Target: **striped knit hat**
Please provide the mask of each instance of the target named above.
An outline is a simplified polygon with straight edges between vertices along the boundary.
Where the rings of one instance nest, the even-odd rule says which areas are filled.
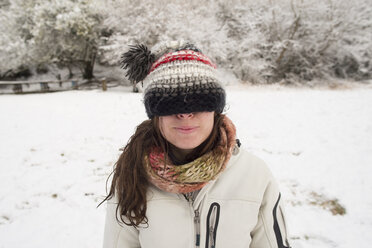
[[[154,48],[152,53],[145,45],[139,45],[131,46],[130,50],[122,55],[121,66],[128,71],[126,75],[131,82],[135,84],[142,81],[144,85],[144,103],[148,117],[161,116],[183,113],[187,113],[207,111],[214,111],[221,114],[225,105],[225,92],[218,79],[216,73],[216,65],[196,47],[192,44],[184,41],[174,41],[160,44]]]

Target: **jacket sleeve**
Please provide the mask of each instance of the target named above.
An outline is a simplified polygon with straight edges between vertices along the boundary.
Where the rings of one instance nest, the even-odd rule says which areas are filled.
[[[278,186],[274,178],[272,178],[267,185],[260,208],[257,223],[251,234],[252,239],[251,243],[250,248],[290,248],[288,241],[286,224],[285,223],[285,217],[283,211],[281,196]]]
[[[107,208],[105,224],[104,235],[103,248],[140,248],[139,236],[139,232],[136,228],[132,226],[128,226],[122,223],[119,224],[116,219],[116,211],[117,203],[115,203],[115,197],[107,202]]]

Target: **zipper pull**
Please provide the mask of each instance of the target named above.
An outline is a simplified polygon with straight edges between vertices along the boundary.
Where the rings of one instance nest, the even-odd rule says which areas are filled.
[[[196,229],[196,247],[199,247],[200,245],[200,214],[197,208],[194,212],[195,213],[194,220],[195,225]]]
[[[209,238],[210,236],[210,242],[211,248],[214,248],[215,247],[214,240],[214,230],[212,226],[210,228]]]

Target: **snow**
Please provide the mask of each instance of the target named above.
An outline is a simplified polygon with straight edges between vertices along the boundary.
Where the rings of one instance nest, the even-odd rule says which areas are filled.
[[[99,90],[62,92],[45,94],[21,95],[0,95],[0,114],[1,118],[0,141],[0,248],[85,247],[102,247],[105,206],[95,208],[104,197],[106,180],[120,152],[119,148],[124,146],[138,124],[146,117],[140,94],[130,93],[131,88],[122,87],[103,92]],[[227,89],[228,115],[237,126],[238,134],[243,146],[266,161],[280,184],[286,204],[287,222],[293,247],[308,248],[336,247],[341,248],[357,247],[368,248],[372,242],[372,182],[371,178],[372,164],[372,89],[365,88],[333,90],[317,89],[300,89],[276,87],[251,87],[240,85],[229,85]],[[322,200],[337,199],[346,210],[346,215],[333,215],[329,209],[323,207]]]

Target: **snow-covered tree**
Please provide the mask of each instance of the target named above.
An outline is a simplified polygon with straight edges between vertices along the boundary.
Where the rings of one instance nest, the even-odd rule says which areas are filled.
[[[223,23],[223,29],[226,33],[227,43],[231,46],[228,50],[228,62],[232,63],[232,69],[239,78],[252,82],[273,82],[284,81],[290,83],[335,77],[362,79],[371,77],[371,66],[367,61],[371,60],[372,30],[371,14],[372,8],[368,0],[359,0],[355,2],[325,0],[321,1],[315,0],[304,1],[300,0],[254,1],[245,1],[235,0],[225,4],[220,4],[217,13],[217,20]]]
[[[228,3],[222,1],[217,5],[216,18],[218,24],[219,22],[220,29],[225,37],[221,39],[224,49],[226,55],[225,59],[220,61],[220,64],[233,71],[236,76],[242,80],[254,83],[262,83],[265,78],[270,72],[270,64],[266,59],[264,55],[267,44],[267,38],[262,30],[262,25],[265,25],[264,18],[264,14],[268,8],[264,5],[261,6],[249,1],[232,1]],[[256,6],[255,9],[251,7]]]
[[[207,0],[202,2],[195,0],[191,0],[186,2],[161,0],[155,1],[132,1],[128,0],[120,1],[113,1],[108,1],[108,6],[105,10],[105,17],[103,25],[110,35],[106,37],[102,37],[103,42],[100,48],[100,62],[111,65],[117,65],[123,51],[128,50],[128,45],[138,43],[143,43],[150,47],[161,41],[182,39],[194,42],[206,53],[210,55],[213,59],[220,61],[224,61],[226,56],[225,50],[223,45],[224,35],[215,19],[216,2]]]
[[[131,44],[143,43],[150,47],[163,40],[185,39],[197,43],[199,47],[223,68],[232,71],[240,80],[255,83],[287,82],[292,83],[331,78],[367,79],[372,77],[372,17],[372,6],[369,0],[356,0],[352,2],[344,0],[266,0],[262,1],[248,0],[206,0],[201,2],[197,0],[181,1],[153,0],[16,0],[9,1],[3,0],[6,5],[0,5],[0,20],[7,25],[0,26],[0,73],[23,65],[55,62],[70,67],[77,64],[83,71],[86,78],[91,76],[96,55],[100,63],[117,67],[121,55]]]
[[[41,61],[55,61],[67,65],[77,65],[82,69],[84,78],[91,78],[93,75],[93,69],[98,45],[99,33],[97,26],[101,19],[92,5],[92,1],[84,0],[67,0],[63,1],[53,0],[48,1],[36,0],[33,7],[32,24],[29,29],[33,41],[35,45],[33,51],[34,56]]]
[[[360,79],[369,77],[362,69],[363,60],[359,56],[364,53],[372,43],[364,38],[369,36],[372,31],[371,19],[366,16],[370,16],[371,8],[366,1],[362,0],[355,2],[323,0],[325,1],[299,1],[291,0],[287,5],[275,3],[276,7],[272,9],[273,17],[280,18],[274,25],[275,29],[270,32],[273,35],[270,41],[272,45],[271,54],[274,59],[273,67],[276,76],[273,81],[282,79],[289,80],[294,79],[294,81],[303,80],[309,81],[314,79],[336,77]],[[352,37],[353,45],[349,46],[345,45],[344,40]],[[365,43],[362,49],[360,42]],[[349,32],[354,30],[354,34]]]
[[[10,10],[10,5],[8,1],[3,1],[0,10],[0,70],[0,76],[6,76],[19,68],[27,64],[26,58],[27,56],[29,44],[21,35],[20,29],[14,27],[18,27],[17,18],[17,14]]]
[[[70,67],[74,65],[82,69],[84,79],[93,77],[93,68],[97,51],[99,36],[98,24],[100,23],[100,17],[97,11],[97,7],[92,0],[67,0],[63,1],[55,0],[33,0],[27,1],[13,0],[8,12],[11,16],[10,20],[14,22],[9,25],[9,29],[13,29],[14,33],[10,35],[13,39],[17,39],[28,45],[27,48],[27,58],[24,57],[25,61],[36,64],[55,62],[60,65],[64,65]],[[9,43],[8,51],[12,47]]]

